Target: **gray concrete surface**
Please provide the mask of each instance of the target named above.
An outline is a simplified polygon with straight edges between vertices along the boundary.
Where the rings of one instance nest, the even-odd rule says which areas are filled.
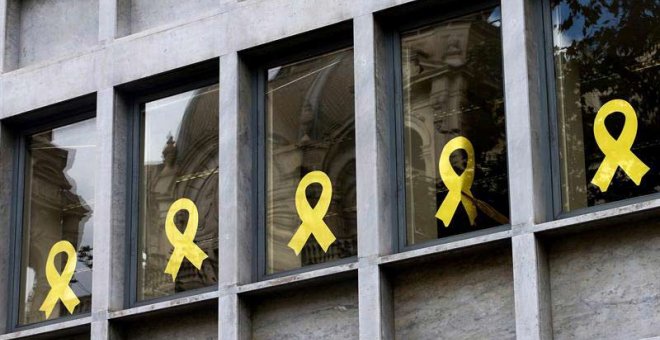
[[[292,290],[280,293],[275,293],[265,298],[257,299],[251,303],[252,317],[252,339],[358,339],[358,296],[357,286],[354,280],[331,283],[327,285]]]
[[[640,339],[660,335],[660,264],[660,221],[646,221],[640,224],[624,223],[614,225],[603,230],[589,231],[574,235],[569,235],[549,241],[547,245],[551,288],[554,339]]]
[[[398,339],[515,339],[515,326],[513,292],[513,277],[510,248],[491,250],[487,253],[469,254],[451,257],[414,266],[394,274],[392,280],[395,332]]]

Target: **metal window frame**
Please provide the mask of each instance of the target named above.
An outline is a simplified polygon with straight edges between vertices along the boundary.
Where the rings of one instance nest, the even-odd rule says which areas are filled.
[[[7,290],[9,304],[8,309],[7,332],[20,331],[87,317],[91,316],[91,312],[73,314],[33,323],[25,324],[19,324],[20,292],[22,281],[21,270],[24,264],[22,257],[24,231],[25,193],[25,172],[27,168],[27,138],[34,134],[88,120],[96,117],[96,110],[95,103],[89,103],[91,96],[85,96],[56,106],[37,110],[26,114],[26,117],[16,124],[15,146],[13,152],[12,196],[10,211],[10,218],[11,224],[10,228],[9,251],[11,258],[8,275]],[[63,114],[59,118],[53,112]],[[49,118],[43,119],[44,114]]]
[[[252,276],[255,281],[262,281],[350,263],[357,262],[357,255],[332,261],[269,274],[266,273],[266,160],[265,153],[266,145],[265,96],[268,69],[275,67],[302,61],[344,49],[351,49],[354,53],[352,29],[352,21],[346,21],[326,27],[310,31],[261,46],[242,52],[240,57],[247,63],[250,80],[251,94],[250,127],[255,133],[251,144],[253,164],[252,176],[255,180],[256,188],[252,192],[252,208],[257,217],[253,223],[253,245],[256,249],[256,261],[253,261]]]
[[[440,15],[436,13],[429,14],[426,7],[411,9],[407,11],[397,7],[389,9],[377,16],[384,29],[387,54],[385,58],[389,72],[388,76],[392,82],[391,87],[387,89],[392,99],[387,104],[390,117],[391,131],[395,139],[395,146],[391,151],[391,156],[394,161],[391,172],[396,191],[392,196],[396,198],[394,219],[395,227],[393,241],[393,248],[397,252],[409,251],[499,232],[512,229],[510,224],[498,225],[491,227],[407,245],[407,224],[405,176],[405,159],[403,109],[403,90],[401,56],[401,36],[404,32],[436,24],[473,13],[478,11],[501,6],[500,1],[494,0],[482,0],[468,5],[455,1],[445,1],[441,3],[429,5],[444,8]],[[421,17],[411,16],[409,12],[420,13]],[[507,162],[507,178],[509,166]]]
[[[126,308],[138,307],[171,300],[183,297],[196,295],[218,290],[218,284],[150,299],[139,300],[137,295],[138,261],[138,249],[140,226],[140,209],[143,202],[140,196],[140,183],[143,176],[142,168],[144,135],[143,130],[145,126],[143,113],[140,106],[145,103],[213,85],[220,85],[216,74],[181,84],[177,82],[160,85],[144,93],[129,97],[128,134],[127,138],[128,144],[128,149],[127,161],[129,173],[129,179],[127,183],[127,200],[126,219],[128,223],[128,231],[126,235],[129,254],[125,268],[126,273],[124,303]]]

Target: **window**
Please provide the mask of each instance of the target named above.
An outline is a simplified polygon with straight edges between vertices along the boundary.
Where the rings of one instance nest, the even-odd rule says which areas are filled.
[[[355,256],[357,252],[354,101],[353,80],[353,50],[348,48],[300,61],[267,69],[267,82],[265,92],[265,170],[265,223],[266,275]]]
[[[660,124],[658,43],[657,28],[660,24],[657,1],[651,0],[629,1],[604,1],[552,0],[553,46],[556,92],[559,170],[561,181],[561,211],[566,212],[643,195],[660,192]]]
[[[217,285],[218,267],[218,85],[213,85],[141,103],[139,108],[141,124],[139,202],[139,225],[137,239],[137,301],[169,296],[176,293]]]
[[[399,149],[405,192],[404,206],[406,228],[404,245],[408,246],[427,241],[509,223],[509,207],[501,42],[500,7],[492,7],[400,33],[400,87],[402,102],[397,105],[402,112],[398,115],[400,132]]]
[[[24,169],[22,216],[22,234],[20,247],[20,283],[18,307],[18,324],[23,325],[75,314],[90,313],[91,307],[93,255],[93,220],[96,161],[96,122],[93,118],[71,124],[37,132],[26,136],[23,163]],[[67,288],[56,289],[59,284]]]

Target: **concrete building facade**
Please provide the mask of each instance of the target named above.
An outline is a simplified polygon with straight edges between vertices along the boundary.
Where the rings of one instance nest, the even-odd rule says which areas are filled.
[[[450,0],[217,0],[190,1],[108,0],[0,0],[0,274],[0,339],[26,338],[117,339],[430,339],[555,339],[660,339],[660,195],[655,193],[566,213],[557,213],[559,176],[555,169],[554,90],[549,90],[548,49],[550,0],[506,0],[482,3],[500,7],[509,207],[507,224],[435,240],[435,227],[420,231],[421,239],[433,241],[405,247],[395,176],[396,120],[392,119],[392,23],[450,18],[480,5]],[[337,34],[348,39],[353,51],[355,130],[355,211],[346,209],[344,219],[357,226],[357,256],[272,276],[256,272],[265,261],[258,235],[262,230],[254,197],[259,194],[254,117],[254,66],[266,57],[307,53],[323,47],[326,41],[336,44]],[[218,280],[216,285],[143,303],[132,302],[131,239],[132,131],[136,98],[207,79],[218,80],[218,162],[198,148],[206,156],[198,161],[216,169],[217,187],[194,189],[201,196],[217,195],[217,204],[208,215],[218,224],[217,239],[206,229],[203,248],[217,260],[217,272],[205,276],[204,281]],[[71,111],[95,111],[97,157],[94,168],[92,297],[86,314],[22,326],[13,324],[18,298],[13,292],[18,255],[16,211],[23,194],[16,189],[21,177],[17,161],[21,133],[35,123],[71,120]],[[429,107],[453,109],[461,100],[460,83],[432,61],[433,56],[419,56],[423,68],[435,78],[425,80],[430,106],[418,105],[415,112],[420,118]],[[494,32],[462,23],[453,28],[466,38],[450,40],[436,54],[458,58],[470,31],[470,43],[489,38]],[[197,135],[193,125],[184,138],[209,140],[215,136]],[[150,218],[158,218],[167,211],[156,205]],[[346,231],[344,248],[355,247]],[[163,157],[172,145],[163,139]],[[432,130],[432,122],[420,120],[420,125]],[[435,163],[428,165],[429,176],[437,170]],[[315,263],[315,248],[306,262]],[[283,259],[282,267],[296,260]],[[461,82],[480,77],[461,77]]]

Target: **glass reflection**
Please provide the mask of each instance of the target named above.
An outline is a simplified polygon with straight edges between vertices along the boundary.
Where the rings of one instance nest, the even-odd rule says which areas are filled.
[[[562,206],[564,212],[642,195],[660,192],[660,172],[656,171],[660,165],[660,106],[658,101],[660,79],[658,51],[660,44],[658,34],[660,7],[657,0],[597,0],[593,1],[575,0],[552,0],[552,10],[557,99]],[[638,186],[619,168],[607,191],[603,192],[596,186],[590,183],[605,156],[596,143],[593,130],[596,113],[606,103],[613,99],[622,99],[629,102],[636,111],[639,124],[632,152],[651,168]],[[606,129],[616,138],[626,123],[622,113],[615,113],[605,120]]]
[[[509,210],[505,124],[503,94],[500,7],[490,9],[423,27],[403,33],[401,39],[401,53],[403,80],[403,107],[407,245],[415,244],[429,240],[509,223]],[[477,213],[475,224],[471,225],[464,206],[460,203],[447,227],[435,214],[448,194],[448,189],[440,176],[438,164],[443,147],[451,140],[459,136],[467,138],[474,147],[474,181],[470,188]],[[465,172],[468,155],[463,149],[451,153],[450,162],[457,175]]]
[[[46,320],[44,312],[39,310],[51,288],[46,278],[45,266],[51,247],[56,243],[63,240],[69,241],[77,251],[78,262],[70,286],[81,302],[74,310],[74,314],[87,313],[91,308],[93,253],[93,221],[95,168],[96,164],[96,129],[95,118],[31,135],[27,139],[24,199],[21,279],[19,309],[19,324],[28,324]],[[49,319],[70,315],[63,304],[58,301]],[[66,255],[62,254],[55,257],[55,267],[60,272],[68,260]]]
[[[355,178],[354,94],[353,87],[353,49],[346,49],[314,58],[268,70],[266,118],[266,273],[269,274],[357,255],[357,242]],[[295,192],[302,177],[314,170],[321,170],[329,176],[332,184],[332,200],[324,220],[337,239],[325,253],[312,235],[298,256],[287,245],[302,222],[295,208]],[[314,207],[321,194],[321,185],[313,184],[306,189],[307,200]]]
[[[142,104],[143,133],[142,148],[142,169],[140,191],[140,216],[138,248],[137,289],[137,300],[146,300],[217,284],[218,228],[217,200],[218,188],[218,86],[214,85]],[[209,256],[203,263],[200,271],[184,258],[175,281],[164,271],[174,248],[167,238],[165,231],[166,216],[171,204],[181,198],[187,198],[193,201],[197,207],[199,215],[199,223],[194,242]],[[183,234],[188,220],[188,213],[181,211],[175,215],[175,225]]]

